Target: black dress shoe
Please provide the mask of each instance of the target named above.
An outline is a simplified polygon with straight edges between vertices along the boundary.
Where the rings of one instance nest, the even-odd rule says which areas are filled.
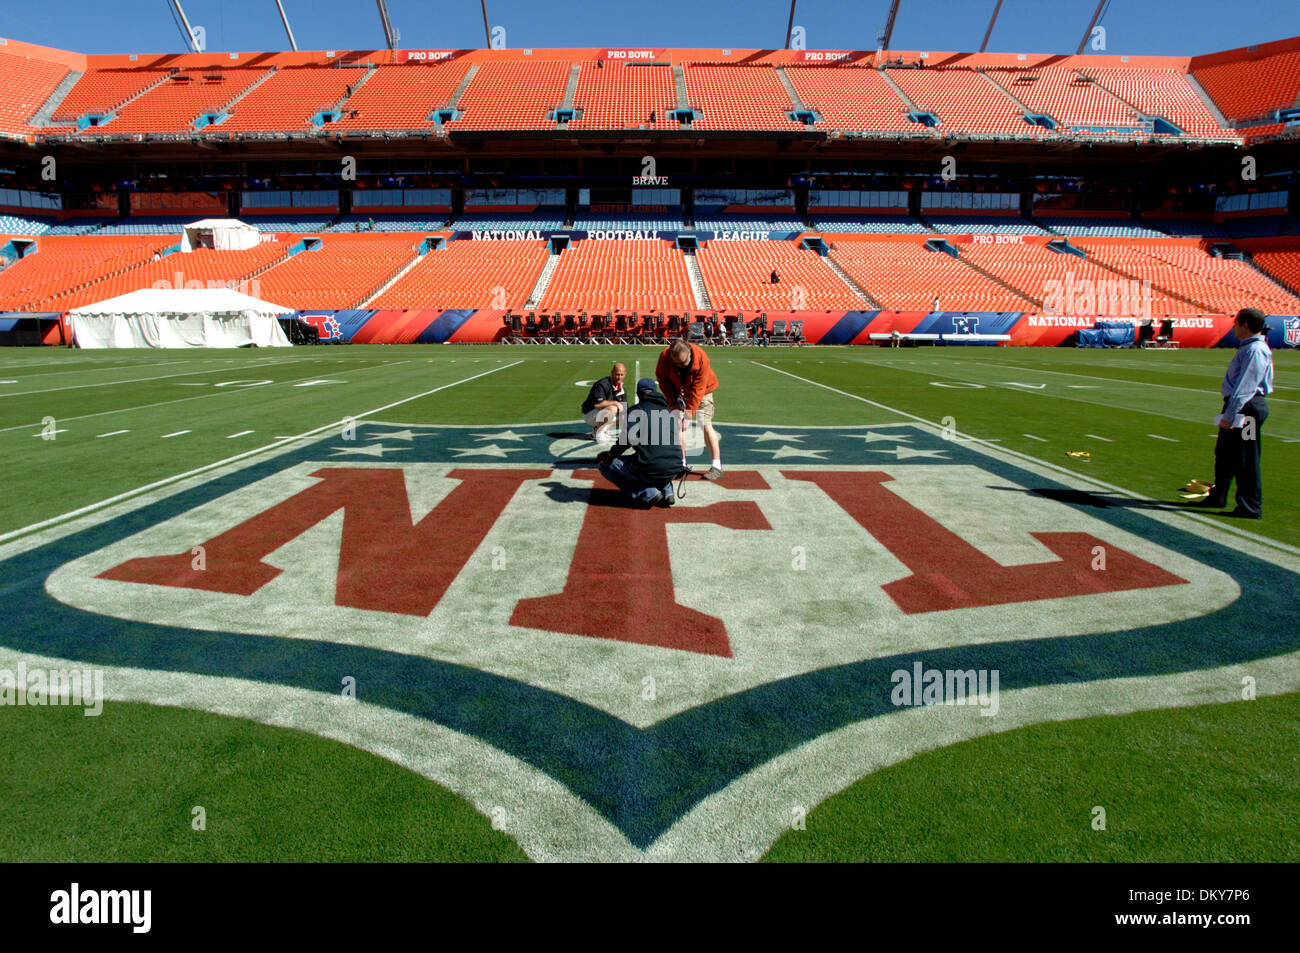
[[[1262,519],[1262,513],[1253,513],[1238,506],[1225,515],[1230,517],[1246,519]]]

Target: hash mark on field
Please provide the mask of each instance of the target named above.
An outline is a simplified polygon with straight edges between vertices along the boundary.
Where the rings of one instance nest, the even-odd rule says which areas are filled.
[[[1048,442],[1047,438],[1043,438],[1030,434],[1026,433],[1021,435],[1023,436],[1040,442]]]
[[[1084,436],[1089,438],[1098,440],[1109,443],[1114,441],[1114,440],[1097,435],[1093,434],[1087,434],[1087,432]]]
[[[190,430],[184,430],[180,431],[161,436],[160,439],[165,439],[190,433]]]
[[[104,433],[96,436],[98,438],[109,437],[121,434],[129,433],[131,431],[125,429]]]
[[[254,430],[245,430],[240,432],[229,435],[226,439],[230,439],[239,437],[254,433]]]
[[[1176,439],[1154,434],[1147,434],[1149,437],[1160,440],[1168,442],[1181,442]]]

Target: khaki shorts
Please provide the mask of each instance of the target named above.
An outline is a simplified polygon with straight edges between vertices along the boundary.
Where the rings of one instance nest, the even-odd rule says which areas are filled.
[[[713,393],[711,392],[703,397],[696,413],[696,421],[701,426],[710,425],[714,418],[715,406]]]

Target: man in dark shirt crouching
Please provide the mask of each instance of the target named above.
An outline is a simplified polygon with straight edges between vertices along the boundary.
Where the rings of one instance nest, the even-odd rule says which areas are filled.
[[[653,378],[642,378],[637,385],[638,403],[628,412],[626,425],[617,442],[610,450],[600,453],[597,459],[600,473],[623,492],[645,506],[671,506],[676,502],[672,480],[683,472],[679,425]],[[622,454],[631,447],[635,455],[630,459],[623,459]]]

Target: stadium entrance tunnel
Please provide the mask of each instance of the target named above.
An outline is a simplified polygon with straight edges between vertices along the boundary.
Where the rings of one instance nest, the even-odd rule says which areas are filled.
[[[224,112],[211,112],[202,114],[195,119],[193,124],[195,130],[200,130],[212,126],[218,125],[229,119],[229,113]]]
[[[922,124],[932,128],[937,126],[939,122],[938,117],[932,112],[918,110],[908,111],[907,117],[909,121]]]
[[[314,128],[318,129],[329,123],[333,123],[339,121],[342,117],[342,113],[334,110],[323,110],[313,115],[311,122]]]
[[[787,113],[787,116],[790,120],[801,123],[806,126],[812,126],[823,118],[817,111],[808,109],[792,110]]]
[[[426,236],[421,245],[419,251],[419,255],[424,255],[431,251],[435,251],[445,248],[446,244],[446,236]]]
[[[678,235],[675,240],[678,250],[694,252],[699,249],[697,236],[693,235]]]
[[[458,109],[451,108],[451,109],[444,108],[435,110],[431,112],[427,119],[435,124],[442,125],[448,123],[461,117],[464,114]]]
[[[104,125],[116,118],[115,114],[110,113],[108,114],[87,114],[80,117],[77,121],[77,127],[79,131]]]
[[[809,236],[802,239],[800,246],[814,251],[821,256],[826,256],[828,253],[828,248],[824,239],[818,236]]]
[[[551,254],[558,254],[568,247],[571,236],[567,235],[553,235],[548,241],[548,249]]]
[[[1057,127],[1057,123],[1050,115],[1038,113],[1025,113],[1024,118],[1028,124],[1038,126],[1050,130],[1055,130]]]
[[[1054,239],[1048,242],[1047,246],[1051,251],[1062,254],[1071,254],[1086,259],[1087,255],[1084,250],[1070,244],[1069,239]]]
[[[959,252],[950,242],[945,239],[936,238],[927,240],[924,247],[929,251],[932,251],[945,253],[955,258],[959,257]]]
[[[14,262],[30,254],[34,253],[37,249],[36,241],[31,239],[15,238],[0,248],[0,256],[9,262]]]
[[[702,117],[696,109],[685,108],[687,109],[676,109],[669,112],[669,117],[685,126],[690,126],[697,119]]]
[[[1184,135],[1184,130],[1174,124],[1166,119],[1156,116],[1142,118],[1143,123],[1150,123],[1152,130],[1155,134],[1162,135],[1180,136]]]

